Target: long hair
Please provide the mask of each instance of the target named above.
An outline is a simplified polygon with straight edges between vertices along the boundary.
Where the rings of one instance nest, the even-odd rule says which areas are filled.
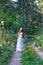
[[[19,32],[18,33],[18,37],[21,32],[23,33],[22,39],[24,37],[24,33],[23,28],[20,28]]]
[[[22,32],[23,34],[22,39],[24,37],[24,33],[23,28],[20,28],[20,34]]]

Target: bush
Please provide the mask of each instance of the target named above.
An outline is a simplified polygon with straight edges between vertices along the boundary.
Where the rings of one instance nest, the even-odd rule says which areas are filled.
[[[43,50],[43,35],[40,35],[35,38],[35,43],[37,47]]]
[[[5,34],[5,36],[1,37],[0,38],[0,65],[7,65],[8,63],[8,59],[11,57],[11,53],[15,50],[16,40],[15,41],[16,38],[14,37],[17,37],[11,34]]]

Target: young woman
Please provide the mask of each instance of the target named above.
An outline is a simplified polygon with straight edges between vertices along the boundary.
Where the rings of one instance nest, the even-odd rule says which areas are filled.
[[[16,51],[22,51],[23,45],[23,41],[24,33],[22,28],[21,27],[18,33],[17,45],[16,46]]]

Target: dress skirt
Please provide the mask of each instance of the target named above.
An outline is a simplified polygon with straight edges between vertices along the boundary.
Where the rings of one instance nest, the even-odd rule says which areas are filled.
[[[23,47],[23,40],[21,35],[20,35],[17,41],[16,50],[17,51],[22,51]]]

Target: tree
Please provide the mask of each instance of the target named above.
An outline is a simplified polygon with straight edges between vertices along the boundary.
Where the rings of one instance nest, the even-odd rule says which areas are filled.
[[[43,30],[43,0],[38,0],[38,5],[39,11],[41,15],[41,23],[40,21],[41,29],[41,33]]]
[[[4,21],[4,25],[5,29],[11,30],[12,28],[13,30],[14,25],[13,27],[13,23],[16,19],[15,15],[17,14],[17,10],[16,12],[17,8],[16,11],[13,6],[12,5],[11,1],[9,0],[5,1],[7,0],[4,0],[0,1],[0,22],[3,21]],[[15,11],[15,12],[14,13],[14,11]]]
[[[19,0],[18,4],[19,2],[19,8],[18,6],[19,10],[18,8],[21,19],[22,23],[24,22],[24,23],[23,27],[25,25],[26,30],[27,28],[28,33],[31,32],[29,33],[33,34],[37,31],[38,31],[39,27],[38,29],[39,25],[38,25],[40,18],[39,14],[40,16],[39,11],[39,10],[36,4],[35,5],[35,0]],[[36,31],[34,31],[35,29]],[[38,18],[37,19],[37,17],[38,17]]]
[[[25,32],[30,34],[34,34],[38,32],[40,27],[39,25],[40,19],[40,14],[39,9],[37,5],[36,3],[35,5],[35,0],[18,0],[17,6],[15,8],[15,4],[14,6],[11,4],[14,4],[12,1],[9,0],[5,1],[7,0],[2,0],[0,3],[1,4],[0,7],[1,11],[0,9],[0,13],[1,17],[0,15],[0,21],[3,20],[4,20],[5,26],[4,24],[5,29],[12,30],[10,29],[15,30],[17,30],[17,32],[19,28],[22,27],[23,27]],[[4,3],[4,4],[3,5],[3,3]],[[6,5],[6,3],[7,3],[7,4]]]
[[[43,32],[43,0],[40,0],[39,4],[40,6],[41,18],[41,32]]]

